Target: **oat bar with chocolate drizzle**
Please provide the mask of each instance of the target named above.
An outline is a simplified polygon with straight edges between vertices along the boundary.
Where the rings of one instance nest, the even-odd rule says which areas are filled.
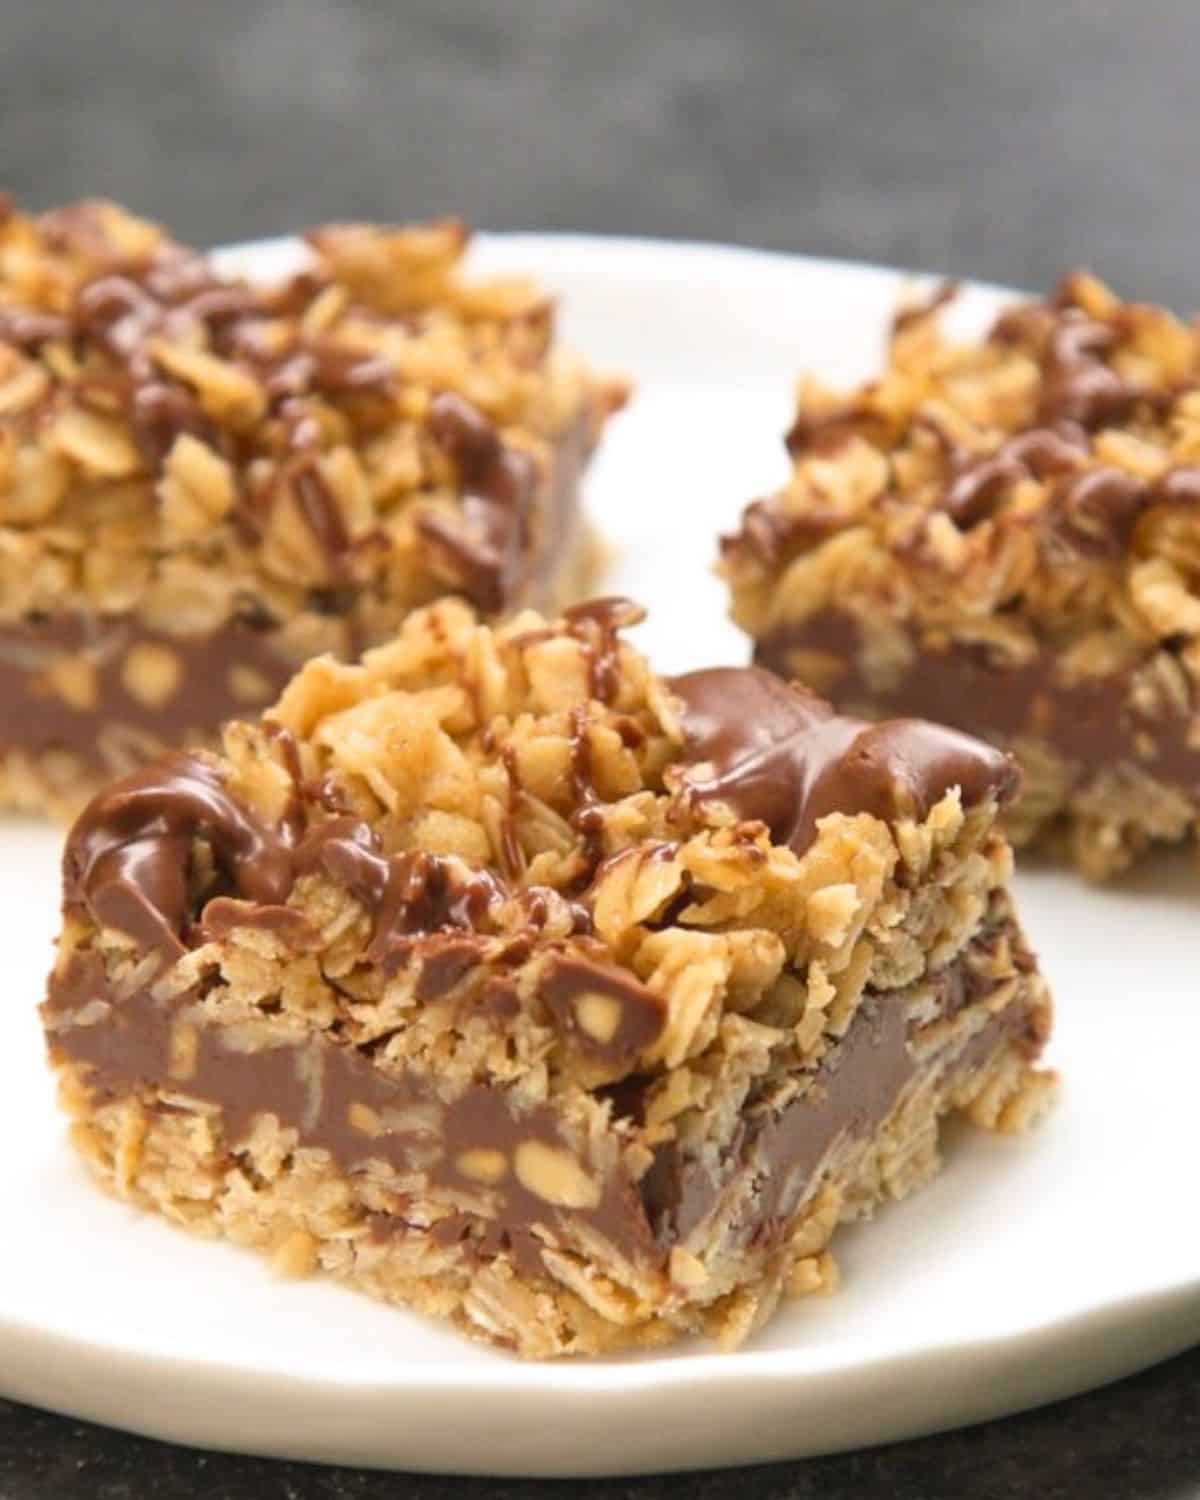
[[[788,442],[794,472],[780,493],[749,505],[738,533],[723,540],[721,567],[731,587],[734,617],[753,638],[756,661],[788,677],[798,676],[855,713],[922,715],[983,736],[1017,754],[1024,771],[1023,794],[1005,818],[1013,842],[1056,846],[1093,879],[1118,872],[1151,846],[1193,838],[1200,813],[1200,334],[1159,307],[1123,302],[1089,274],[1069,275],[1050,299],[1012,306],[981,341],[955,344],[944,335],[937,316],[952,288],[898,316],[884,373],[856,390],[838,393],[805,380]]]
[[[447,592],[461,593],[489,615],[529,605],[556,609],[585,590],[595,553],[578,501],[578,480],[607,415],[623,399],[621,383],[597,378],[554,342],[553,303],[528,282],[471,279],[460,267],[468,236],[457,222],[398,229],[336,224],[311,231],[307,269],[265,286],[220,274],[210,261],[108,203],[82,203],[33,219],[0,200],[0,804],[65,814],[103,781],[173,746],[212,740],[221,722],[269,705],[301,662],[326,650],[347,658],[391,636],[407,612]]]
[[[624,600],[597,600],[549,622],[529,612],[494,627],[453,599],[409,615],[394,642],[347,666],[325,657],[306,664],[262,722],[229,725],[220,754],[178,752],[103,791],[72,828],[64,855],[64,926],[42,1016],[74,1142],[106,1189],[194,1231],[258,1248],[284,1273],[320,1272],[530,1358],[653,1346],[697,1330],[732,1348],[762,1326],[784,1296],[832,1290],[837,1277],[829,1246],[837,1225],[915,1189],[938,1171],[938,1122],[955,1111],[990,1129],[1020,1129],[1048,1102],[1054,1078],[1034,1066],[1049,1030],[1049,997],[1011,906],[1009,847],[994,822],[1017,782],[1009,757],[953,731],[912,721],[866,725],[759,669],[713,669],[664,680],[619,635],[641,612]]]

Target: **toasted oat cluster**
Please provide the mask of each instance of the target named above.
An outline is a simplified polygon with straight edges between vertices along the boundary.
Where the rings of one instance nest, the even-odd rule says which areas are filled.
[[[1011,850],[994,823],[1017,775],[1008,756],[950,730],[910,721],[867,725],[757,668],[714,669],[661,680],[618,633],[641,616],[626,600],[593,601],[550,623],[530,611],[493,627],[453,599],[409,615],[395,640],[352,665],[312,660],[261,722],[229,725],[222,755],[178,752],[103,791],[72,828],[64,858],[64,923],[43,1017],[75,1143],[106,1188],[196,1231],[259,1248],[285,1273],[321,1272],[530,1358],[650,1346],[699,1330],[731,1348],[764,1324],[783,1296],[832,1290],[837,1276],[828,1246],[837,1224],[911,1191],[938,1170],[938,1121],[953,1110],[988,1128],[1019,1129],[1048,1101],[1054,1078],[1033,1067],[1049,1028],[1049,998],[1010,905]]]
[[[1016,752],[1025,773],[1024,791],[1007,824],[1015,842],[1057,845],[1091,878],[1109,877],[1149,846],[1191,837],[1200,811],[1200,334],[1159,307],[1123,302],[1089,274],[1069,275],[1050,299],[1010,307],[979,343],[950,343],[938,323],[952,289],[897,315],[884,374],[852,392],[832,392],[805,380],[788,439],[794,473],[781,493],[748,506],[739,532],[723,541],[722,569],[732,588],[734,617],[754,638],[756,660],[783,674],[799,676],[858,712],[921,714],[982,735]]]
[[[468,233],[454,221],[398,229],[342,224],[311,231],[307,269],[267,287],[220,275],[209,260],[107,202],[85,202],[33,219],[0,202],[0,805],[64,811],[97,783],[172,745],[210,740],[221,721],[270,704],[300,662],[327,650],[346,657],[390,636],[408,611],[452,591],[492,614],[530,604],[557,606],[580,594],[590,573],[594,550],[578,508],[577,481],[608,413],[623,400],[621,384],[596,378],[554,343],[553,303],[528,281],[472,279],[461,268]]]

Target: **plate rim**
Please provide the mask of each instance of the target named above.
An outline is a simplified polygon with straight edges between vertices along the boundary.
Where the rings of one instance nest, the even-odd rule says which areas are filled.
[[[615,250],[622,254],[656,257],[664,253],[679,254],[701,266],[725,260],[752,261],[782,269],[802,267],[817,271],[864,274],[875,280],[923,283],[951,282],[965,294],[1007,299],[1032,296],[1032,292],[1016,286],[915,266],[893,265],[867,257],[827,255],[697,237],[620,234],[580,230],[491,229],[476,226],[470,230],[467,254],[475,247],[547,248],[576,253],[604,253]],[[205,250],[222,264],[248,257],[273,256],[304,249],[304,239],[300,233],[286,232],[278,234],[220,243]]]

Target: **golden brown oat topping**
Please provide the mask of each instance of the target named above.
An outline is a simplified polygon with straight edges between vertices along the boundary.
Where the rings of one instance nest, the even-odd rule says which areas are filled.
[[[980,341],[953,343],[942,328],[941,311],[954,293],[948,286],[896,316],[884,373],[852,391],[836,393],[806,379],[787,443],[794,469],[783,490],[746,508],[739,533],[723,540],[720,568],[731,586],[734,618],[754,637],[756,661],[865,713],[910,713],[982,735],[1018,754],[1025,790],[1005,822],[1013,841],[1063,848],[1091,878],[1113,875],[1154,843],[1187,840],[1200,822],[1200,332],[1159,307],[1121,301],[1089,273],[1076,272],[1047,300],[1010,305]]]
[[[595,379],[553,341],[553,306],[528,281],[472,279],[461,267],[468,233],[455,221],[403,228],[334,224],[310,232],[311,266],[279,285],[261,286],[219,275],[207,259],[110,203],[85,202],[36,218],[13,212],[0,220],[0,621],[66,606],[137,614],[146,622],[196,632],[250,612],[266,622],[307,618],[305,646],[321,649],[321,615],[346,612],[346,597],[360,595],[360,639],[378,638],[410,607],[454,588],[491,610],[523,600],[540,575],[560,564],[551,483],[556,449],[571,442],[584,452],[624,393],[618,382]]]
[[[781,492],[748,508],[740,532],[724,541],[722,568],[734,590],[736,618],[757,637],[784,619],[806,618],[838,595],[897,618],[962,634],[977,625],[985,640],[1019,660],[1036,636],[1116,624],[1141,644],[1178,636],[1195,642],[1200,625],[1200,334],[1162,308],[1121,301],[1095,277],[1081,271],[1068,276],[1049,299],[1010,307],[981,342],[948,341],[938,322],[944,294],[897,317],[884,374],[849,393],[832,391],[807,378],[800,387],[797,417],[788,438],[794,474]]]

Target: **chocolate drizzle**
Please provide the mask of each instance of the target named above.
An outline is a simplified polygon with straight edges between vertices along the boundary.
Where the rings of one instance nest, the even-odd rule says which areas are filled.
[[[196,435],[236,462],[248,457],[237,440],[211,423],[190,387],[156,360],[154,341],[201,347],[244,368],[259,382],[288,454],[320,449],[323,433],[308,398],[338,402],[393,398],[399,375],[390,357],[326,335],[293,334],[282,347],[264,330],[282,315],[298,320],[328,284],[325,278],[304,273],[273,289],[219,279],[205,257],[168,242],[141,259],[122,258],[109,242],[102,207],[85,203],[41,220],[44,234],[92,260],[95,272],[78,287],[66,316],[19,308],[0,308],[0,339],[31,351],[51,341],[69,341],[103,356],[100,364],[86,359],[77,384],[79,399],[123,406],[148,468],[158,469],[179,433]],[[468,531],[477,533],[475,544],[433,522],[443,550],[453,551],[480,606],[495,611],[507,600],[528,552],[531,505],[539,480],[533,462],[522,452],[501,446],[488,422],[462,399],[449,394],[435,398],[430,429],[460,466],[468,492],[463,502]],[[335,583],[347,578],[352,548],[339,507],[311,462],[289,475],[300,513],[323,554]],[[242,496],[233,518],[250,542],[262,536],[260,508],[271,503],[277,484],[261,496]]]
[[[48,750],[67,749],[90,770],[111,777],[175,744],[214,733],[223,721],[263,708],[278,697],[297,665],[282,647],[283,634],[270,624],[231,619],[213,631],[179,637],[152,631],[133,615],[107,618],[61,613],[0,626],[0,756],[12,750],[40,755]],[[315,469],[306,476],[310,529],[344,585],[312,596],[311,605],[347,617],[345,650],[353,654],[373,643],[353,612],[355,584],[344,579],[360,548],[377,543],[378,533],[349,542],[338,508]],[[552,486],[555,517],[554,556],[543,554],[522,575],[531,602],[555,585],[554,570],[574,529],[576,482],[587,455],[583,424],[566,436],[556,458]],[[142,644],[162,648],[180,663],[179,688],[165,700],[146,702],[131,691],[122,669],[127,651]],[[94,698],[67,698],[54,686],[54,671],[68,656],[84,658],[95,678]],[[594,644],[593,684],[599,693],[611,691],[617,649],[601,639]],[[145,388],[137,399],[146,401],[147,421],[158,411],[173,437],[176,419],[158,402],[172,403],[178,393],[165,387]],[[238,522],[248,534],[261,535],[260,517],[247,498],[238,510]],[[302,467],[313,469],[313,455],[301,451]],[[243,689],[235,693],[231,679],[239,676]],[[298,408],[296,421],[312,423]],[[581,622],[580,632],[597,629]]]
[[[1075,423],[1063,419],[1054,427],[1038,427],[1020,433],[1005,442],[993,455],[979,457],[953,445],[946,450],[948,473],[940,505],[960,527],[968,528],[994,517],[1013,486],[1028,478],[1043,480],[1075,472],[1086,460],[1090,444],[1086,433]]]
[[[589,696],[605,704],[611,704],[616,698],[620,682],[619,631],[640,623],[646,616],[643,608],[623,596],[606,596],[588,600],[572,606],[564,611],[563,618],[570,633],[583,644],[588,657],[588,678]]]
[[[992,343],[1025,349],[1040,365],[1041,378],[1033,428],[1014,434],[993,453],[980,455],[956,442],[932,414],[918,409],[911,424],[934,432],[946,463],[938,506],[965,530],[998,517],[1007,521],[1006,503],[1013,487],[1026,479],[1055,482],[1042,533],[1055,557],[1110,558],[1118,553],[1145,507],[1171,497],[1171,503],[1200,500],[1200,482],[1148,485],[1113,467],[1086,470],[1093,431],[1136,418],[1140,410],[1162,414],[1194,381],[1159,389],[1122,375],[1111,362],[1126,336],[1121,316],[1102,321],[1076,305],[1077,277],[1068,276],[1053,300],[1011,307],[997,319],[990,336]],[[773,570],[797,554],[815,548],[844,522],[823,518],[818,504],[809,505],[806,513],[790,514],[776,501],[757,501],[746,509],[740,532],[722,545],[727,552],[742,549]],[[848,434],[859,430],[884,448],[893,446],[883,414],[874,411],[869,401],[848,401],[832,411],[816,414],[800,410],[786,441],[792,457],[836,446]],[[899,314],[893,332],[936,313],[953,288],[945,287],[927,303]]]
[[[1193,382],[1169,388],[1152,387],[1125,376],[1110,362],[1127,336],[1128,310],[1121,307],[1111,319],[1097,318],[1080,305],[1079,272],[1066,275],[1054,297],[1044,302],[1022,304],[1005,311],[997,320],[990,336],[993,343],[1027,348],[1039,362],[1042,376],[1036,419],[1052,427],[1068,420],[1091,432],[1127,421],[1136,414],[1139,406],[1161,411]]]
[[[454,929],[477,932],[485,929],[492,909],[509,898],[507,890],[484,869],[469,870],[432,853],[418,850],[387,856],[381,852],[377,835],[367,824],[349,817],[340,817],[319,824],[298,847],[293,860],[296,875],[318,870],[350,892],[373,916],[374,934],[365,956],[388,972],[395,970],[410,955],[412,936]]]
[[[794,458],[810,453],[829,454],[842,447],[850,437],[859,432],[871,432],[879,423],[879,419],[864,405],[852,403],[822,412],[815,412],[802,408],[796,415],[784,439],[787,453]]]
[[[740,820],[765,823],[774,841],[802,854],[815,839],[819,820],[832,813],[869,813],[888,822],[907,817],[922,819],[940,798],[956,785],[967,807],[992,796],[1003,802],[1014,793],[1018,776],[1012,759],[988,746],[938,725],[905,718],[877,724],[839,716],[825,701],[758,668],[716,668],[670,679],[669,686],[683,704],[684,761],[693,768],[684,781],[688,798],[725,803]]]
[[[990,455],[976,455],[952,442],[933,419],[919,415],[913,422],[938,433],[947,467],[936,506],[965,531],[987,522],[1036,529],[1055,560],[1111,561],[1121,556],[1140,517],[1152,506],[1200,507],[1200,465],[1175,466],[1151,483],[1112,465],[1089,465],[1090,439],[1079,423],[1063,419],[1053,427],[1038,427],[1016,434]],[[844,526],[844,518],[812,504],[801,514],[785,511],[777,500],[753,501],[743,513],[739,532],[720,540],[726,556],[744,550],[772,571],[781,569],[795,555],[816,549]],[[1048,503],[1041,512],[1015,514],[1005,509],[1013,487],[1030,478],[1049,485]],[[913,541],[900,544],[904,550],[927,561],[923,529]]]
[[[278,418],[286,452],[319,449],[323,432],[306,403],[309,396],[335,401],[392,396],[398,374],[389,358],[325,336],[293,335],[283,347],[264,336],[263,328],[284,312],[297,319],[326,286],[321,277],[299,276],[272,290],[220,279],[204,256],[169,243],[142,260],[120,259],[107,244],[102,215],[80,204],[81,212],[62,220],[68,242],[88,249],[99,270],[79,286],[65,317],[0,308],[0,338],[29,349],[52,340],[65,340],[100,353],[106,363],[85,360],[76,388],[80,400],[122,405],[148,469],[157,471],[180,433],[195,435],[237,463],[251,455],[231,433],[217,429],[187,383],[173,376],[155,356],[155,339],[178,345],[195,344],[247,369],[261,385],[267,400],[267,416]],[[346,578],[352,549],[339,506],[311,461],[290,475],[299,510],[326,560],[334,583]],[[256,501],[243,493],[233,518],[248,541],[258,541],[262,529]]]
[[[122,402],[146,462],[152,467],[160,464],[178,434],[184,431],[214,443],[217,435],[190,389],[161,372],[150,347],[156,338],[180,342],[198,330],[217,349],[224,353],[227,339],[240,320],[263,313],[260,297],[247,288],[219,280],[203,257],[172,245],[141,263],[113,261],[77,289],[68,319],[71,340],[92,344],[108,356],[114,368],[109,375],[99,375],[85,366],[80,390],[85,399],[89,391],[105,391]]]
[[[452,972],[446,953],[424,941],[434,934],[494,934],[496,909],[517,896],[489,871],[419,849],[385,855],[375,830],[349,814],[328,817],[306,830],[294,807],[287,809],[278,828],[267,825],[229,793],[212,765],[195,755],[177,754],[120,781],[94,798],[68,836],[64,857],[65,906],[85,909],[97,923],[123,931],[142,947],[172,962],[196,942],[226,935],[238,926],[257,926],[303,947],[311,937],[302,913],[286,905],[296,880],[316,871],[347,890],[371,916],[372,936],[364,957],[390,973],[416,955]],[[215,876],[198,888],[192,850],[198,840],[210,849]],[[520,893],[528,908],[545,896],[536,887]],[[432,972],[423,979],[429,997]]]
[[[120,261],[106,247],[101,270],[77,289],[69,315],[45,328],[18,328],[16,337],[60,337],[93,344],[111,360],[117,371],[106,387],[124,401],[137,430],[145,436],[156,423],[162,431],[143,448],[150,463],[160,462],[176,433],[189,430],[218,441],[190,390],[157,368],[151,346],[154,338],[183,343],[200,334],[205,344],[223,358],[243,364],[262,384],[271,410],[283,416],[283,406],[313,395],[329,399],[391,395],[396,383],[396,369],[388,357],[322,336],[296,335],[283,348],[263,338],[263,325],[285,313],[297,319],[326,286],[322,278],[302,274],[273,289],[220,279],[204,256],[169,244],[141,262]]]
[[[739,529],[736,533],[720,536],[719,544],[722,556],[731,556],[744,549],[767,568],[774,569],[784,565],[792,556],[815,548],[840,529],[844,520],[843,516],[815,502],[807,504],[803,513],[787,510],[775,499],[763,498],[751,502],[743,512]]]
[[[1110,325],[1090,318],[1079,309],[1067,308],[1061,314],[1059,323],[1048,341],[1043,367],[1043,382],[1038,408],[1038,419],[1049,424],[1066,418],[1091,431],[1124,420],[1147,394],[1143,388],[1126,380],[1104,362],[1103,356],[1111,352],[1117,341],[1117,331]]]
[[[1200,464],[1175,466],[1159,477],[1154,487],[1156,500],[1165,505],[1183,507],[1200,507]]]
[[[1170,473],[1155,486],[1111,465],[1084,467],[1088,451],[1086,436],[1079,447],[1068,426],[1067,432],[1039,428],[1020,434],[1003,445],[993,456],[952,463],[940,505],[960,527],[969,528],[996,517],[1013,486],[1029,478],[1047,481],[1052,488],[1042,523],[1046,537],[1058,548],[1080,556],[1102,558],[1119,556],[1141,511],[1169,494],[1190,499],[1194,492],[1185,480],[1170,485]]]
[[[570,822],[583,839],[585,870],[580,879],[581,887],[590,881],[603,857],[605,823],[601,803],[594,786],[591,747],[587,706],[581,704],[571,710],[569,743],[572,796],[575,805]]]
[[[46,343],[67,341],[71,335],[70,321],[61,315],[42,312],[17,306],[0,305],[0,342],[11,345],[27,353],[34,352]]]
[[[591,929],[590,912],[536,885],[516,892],[487,870],[418,849],[386,855],[374,828],[349,814],[335,814],[306,829],[298,750],[289,732],[267,720],[268,734],[294,786],[278,826],[269,826],[229,794],[215,769],[200,757],[179,754],[123,780],[94,799],[70,833],[64,857],[65,907],[86,910],[96,922],[128,934],[141,948],[171,963],[196,943],[225,938],[241,927],[269,932],[300,952],[320,944],[303,911],[286,904],[297,879],[316,872],[345,889],[370,915],[372,932],[363,958],[389,974],[414,959],[419,963],[416,996],[425,1001],[441,998],[479,964],[510,965],[530,956],[530,934],[545,927],[552,908],[566,913],[572,938],[585,938]],[[524,932],[505,936],[497,909],[507,904],[523,915]],[[627,1044],[629,1027],[623,1024],[619,1046]],[[197,845],[209,853],[196,860]]]
[[[1088,435],[1078,424],[1063,419],[1054,427],[1035,427],[1016,434],[1002,445],[999,455],[1022,466],[1033,478],[1041,480],[1075,470],[1086,457],[1090,447]]]
[[[368,439],[395,419],[406,376],[391,355],[369,347],[371,322],[421,335],[423,318],[411,309],[385,311],[350,300],[328,332],[310,332],[308,313],[335,282],[327,271],[307,271],[271,288],[220,277],[207,257],[151,235],[148,248],[129,252],[113,209],[85,201],[39,219],[36,228],[48,248],[73,257],[62,282],[69,300],[62,310],[0,304],[0,342],[35,355],[49,345],[69,345],[70,359],[52,362],[49,404],[63,399],[127,420],[147,484],[157,480],[178,437],[187,433],[214,449],[232,470],[235,500],[224,521],[248,550],[263,545],[275,506],[288,501],[280,521],[308,541],[306,608],[345,619],[332,649],[353,656],[373,643],[365,591],[375,582],[387,593],[382,573],[391,542],[382,527],[360,535],[333,465],[322,467],[324,450],[345,438],[346,420]],[[207,738],[228,718],[265,707],[278,693],[296,662],[270,649],[277,632],[231,622],[209,636],[162,639],[133,616],[99,620],[84,610],[0,628],[0,755],[68,750],[92,773],[115,775],[171,746]],[[500,440],[490,421],[463,399],[445,392],[433,401],[429,433],[459,470],[465,491],[460,516],[429,518],[443,582],[457,583],[484,608],[496,611],[517,601],[553,606],[581,531],[576,484],[591,450],[599,409],[586,399],[554,441],[548,474],[525,452]],[[160,644],[182,664],[181,687],[160,703],[131,694],[112,649],[118,634],[132,643]],[[238,420],[211,416],[183,357],[222,359],[257,385]],[[69,686],[64,694],[39,660],[28,672],[19,664],[27,639],[47,667],[59,667],[77,639],[89,660],[59,678]],[[21,431],[30,415],[7,419]]]
[[[521,576],[523,560],[530,546],[534,505],[539,491],[539,476],[533,460],[522,451],[502,444],[493,426],[477,408],[454,392],[443,392],[434,397],[429,410],[429,434],[456,467],[464,490],[461,523],[438,514],[425,514],[417,524],[423,537],[446,559],[464,593],[485,612],[496,613],[509,601]]]
[[[1123,551],[1137,517],[1153,497],[1150,487],[1129,473],[1111,466],[1099,466],[1060,481],[1052,494],[1050,505],[1052,534],[1077,555],[1114,559]]]
[[[824,412],[800,408],[785,441],[793,459],[838,448],[849,435],[860,434],[884,453],[905,448],[919,429],[934,434],[943,463],[935,505],[965,530],[994,521],[1020,529],[1034,528],[1051,561],[1108,562],[1120,554],[1144,509],[1155,504],[1200,504],[1200,471],[1188,464],[1150,484],[1113,466],[1094,466],[1091,436],[1105,427],[1152,418],[1163,422],[1175,402],[1198,384],[1193,374],[1156,386],[1123,374],[1118,367],[1125,349],[1137,352],[1131,308],[1117,308],[1111,317],[1095,317],[1081,304],[1089,300],[1079,272],[1066,277],[1052,299],[1011,306],[995,320],[988,342],[1027,354],[1039,367],[1040,378],[1029,429],[1014,433],[993,452],[981,454],[960,442],[934,413],[919,406],[904,429],[896,432],[894,418],[877,405],[873,385]],[[801,508],[778,499],[756,500],[745,509],[738,533],[721,540],[724,555],[749,558],[774,573],[845,527],[846,516],[827,513],[816,495]],[[1040,512],[1007,506],[1013,488],[1029,478],[1051,485],[1049,504]],[[926,302],[900,312],[892,334],[935,315],[954,289],[947,283]],[[917,533],[895,539],[897,551],[922,561],[934,561],[921,516]],[[883,517],[906,500],[890,488],[874,502]]]
[[[199,937],[203,942],[226,939],[238,929],[256,929],[279,938],[290,949],[301,952],[319,945],[319,937],[303,913],[294,908],[281,905],[263,905],[223,896],[208,899],[202,910],[199,927]]]
[[[500,864],[507,878],[517,880],[524,871],[524,857],[516,831],[516,816],[520,812],[524,797],[515,748],[510,744],[505,744],[501,749],[501,762],[505,771],[507,787],[507,801],[500,828]]]
[[[234,343],[248,360],[257,366],[269,398],[278,403],[314,394],[325,396],[371,395],[388,396],[396,389],[397,370],[386,356],[336,343],[328,338],[314,337],[300,340],[285,354],[273,356],[260,350],[250,327],[234,334]]]
[[[300,464],[290,476],[290,483],[300,512],[325,561],[330,579],[335,583],[344,583],[351,578],[351,563],[356,551],[349,534],[337,499],[330,490],[317,463],[311,461]]]
[[[990,518],[999,502],[1013,485],[1027,476],[1026,466],[1002,454],[997,455],[973,462],[959,471],[950,479],[942,499],[942,507],[961,526],[971,526]]]
[[[202,830],[220,873],[240,897],[257,904],[280,905],[287,899],[293,880],[292,860],[283,841],[232,798],[208,763],[194,756],[178,755],[127,777],[95,798],[72,828],[63,856],[65,905],[86,907],[97,923],[126,933],[146,950],[156,950],[171,962],[185,951],[183,933],[190,909],[188,879],[192,839]]]

